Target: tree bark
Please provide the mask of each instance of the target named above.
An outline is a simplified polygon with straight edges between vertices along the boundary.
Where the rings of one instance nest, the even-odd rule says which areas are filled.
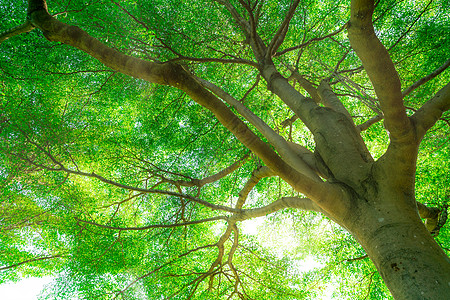
[[[450,288],[450,260],[431,236],[419,217],[417,210],[408,205],[409,201],[400,201],[406,204],[401,205],[397,200],[400,195],[386,189],[386,191],[373,196],[373,198],[366,202],[361,201],[357,211],[349,224],[349,229],[364,248],[378,270],[386,285],[396,300],[420,300],[424,299],[435,300],[448,299]]]

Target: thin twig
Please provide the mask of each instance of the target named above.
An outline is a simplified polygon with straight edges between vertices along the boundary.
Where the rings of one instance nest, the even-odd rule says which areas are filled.
[[[407,88],[402,92],[403,96],[404,97],[411,93],[412,91],[416,89],[430,80],[434,78],[447,69],[450,65],[450,59],[448,59],[444,64],[439,67],[434,71],[426,76],[420,79]]]
[[[21,265],[29,263],[38,261],[47,260],[51,259],[64,257],[64,255],[56,255],[52,256],[48,256],[36,258],[31,259],[24,261],[11,265],[3,267],[0,267],[0,270],[6,270],[17,267]]]
[[[215,216],[217,217],[213,217],[199,220],[184,222],[185,223],[165,224],[157,224],[140,227],[120,227],[105,225],[97,223],[91,221],[83,220],[76,218],[75,218],[77,221],[97,226],[98,227],[114,230],[125,231],[135,231],[146,230],[156,228],[169,228],[178,227],[209,222],[220,220],[226,220],[229,218],[226,216]]]

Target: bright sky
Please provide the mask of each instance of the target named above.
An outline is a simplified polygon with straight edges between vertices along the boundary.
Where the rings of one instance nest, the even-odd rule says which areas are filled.
[[[27,278],[20,281],[16,283],[9,283],[0,285],[0,296],[1,300],[37,300],[37,297],[45,285],[51,282],[52,277],[45,277],[43,278]]]

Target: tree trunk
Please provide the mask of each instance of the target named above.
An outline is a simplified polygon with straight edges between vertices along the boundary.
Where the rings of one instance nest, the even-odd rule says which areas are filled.
[[[408,300],[423,299],[438,300],[450,299],[450,260],[433,238],[422,222],[415,207],[409,204],[399,205],[399,203],[414,203],[410,201],[397,201],[404,195],[385,193],[385,197],[375,197],[361,204],[352,217],[353,221],[349,229],[362,245],[375,265],[387,286],[396,300]]]

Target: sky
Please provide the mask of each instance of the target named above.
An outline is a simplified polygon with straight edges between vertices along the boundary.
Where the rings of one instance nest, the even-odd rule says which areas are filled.
[[[53,277],[44,277],[42,278],[27,278],[20,281],[16,283],[9,283],[0,285],[0,300],[37,300],[37,297],[46,284],[50,283]]]

